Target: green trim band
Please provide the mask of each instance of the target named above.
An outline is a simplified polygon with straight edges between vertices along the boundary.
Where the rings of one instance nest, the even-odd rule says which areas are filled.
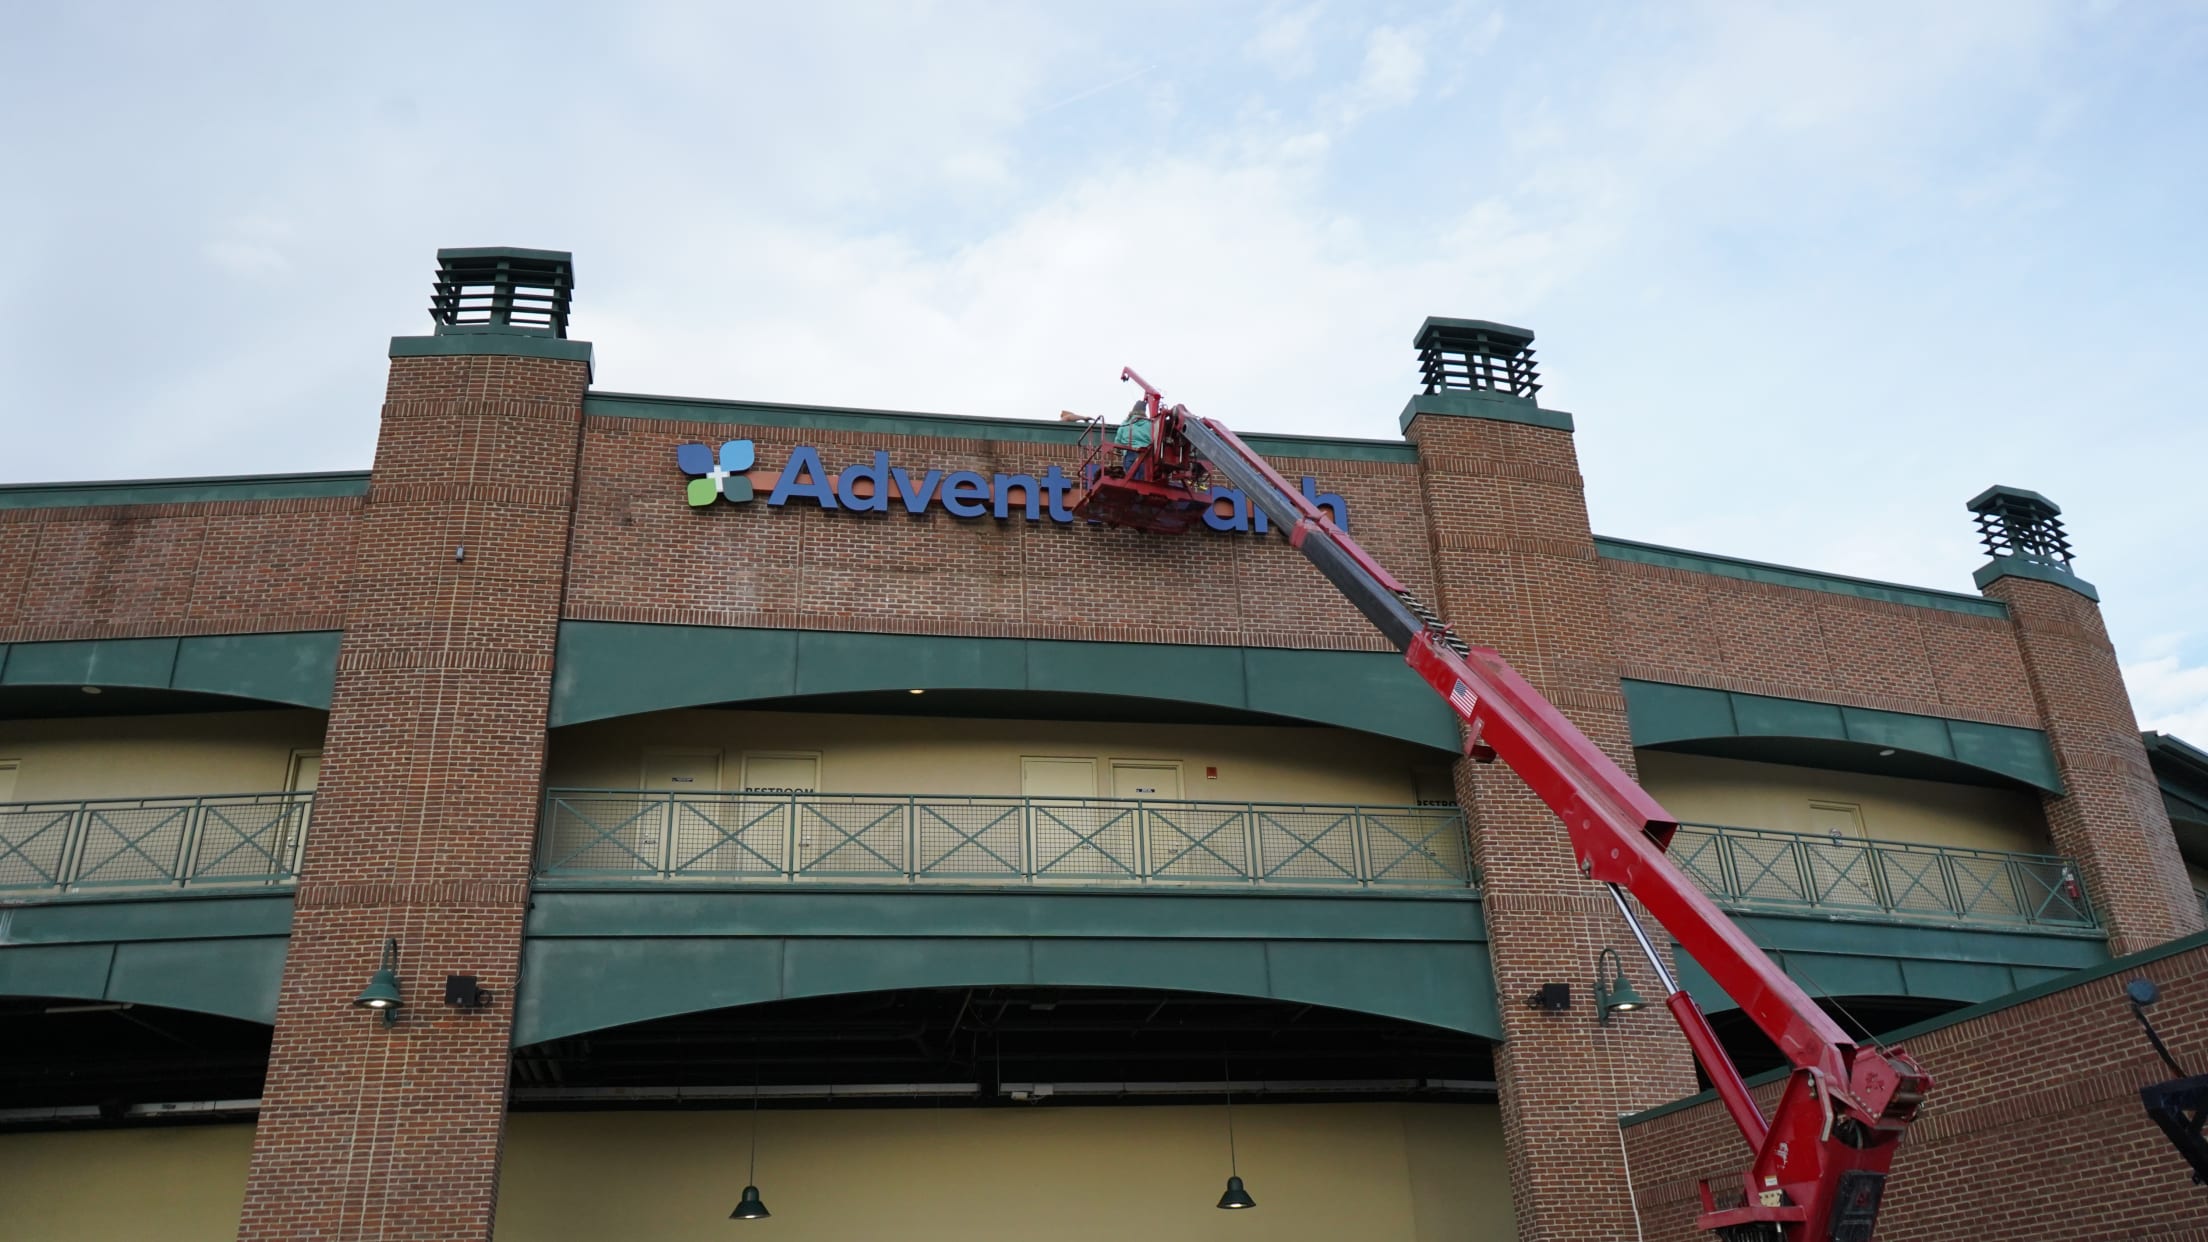
[[[594,392],[585,397],[584,410],[588,416],[722,423],[804,430],[831,430],[867,434],[1051,444],[1071,447],[1078,441],[1079,428],[1065,422],[916,412]],[[1399,442],[1280,434],[1253,434],[1242,437],[1264,455],[1339,460],[1416,463],[1416,447]]]
[[[1637,746],[1659,746],[1730,739],[1803,739],[1815,742],[1840,742],[1943,760],[2058,795],[2064,790],[2046,734],[2033,729],[1623,678],[1632,743]]]
[[[302,632],[0,644],[0,686],[90,686],[162,689],[229,696],[327,710],[330,704],[341,631],[308,631]]]
[[[1965,614],[2005,619],[2008,615],[2006,603],[1974,595],[1908,586],[1598,535],[1593,539],[1599,555],[1609,559],[1709,574],[1716,576]]]
[[[560,625],[550,720],[552,727],[670,709],[757,700],[917,689],[1127,697],[1130,670],[1145,670],[1147,683],[1173,687],[1174,700],[1320,723],[1409,741],[1455,755],[1460,744],[1455,715],[1393,653],[881,634],[577,621]]]
[[[1399,427],[1407,434],[1414,419],[1421,415],[1472,418],[1515,423],[1571,432],[1575,429],[1573,417],[1568,412],[1541,408],[1533,400],[1485,391],[1448,391],[1414,395],[1404,407],[1399,417]]]
[[[36,483],[0,485],[0,510],[89,507],[366,496],[370,477],[367,472],[327,472],[188,478]]]
[[[2002,577],[2016,577],[2040,581],[2067,588],[2096,603],[2101,602],[2097,590],[2093,585],[2065,569],[2017,556],[1995,557],[1973,573],[1974,582],[1983,590]]]
[[[2013,992],[1876,1036],[1881,1044],[1894,1044],[2138,968],[2208,945],[2208,930],[2182,937],[2152,948],[2057,976]],[[1623,1129],[1717,1100],[1714,1089],[1620,1117],[1619,1124]],[[1776,1069],[1749,1077],[1746,1084],[1753,1087],[1782,1080],[1791,1071]]]
[[[509,356],[583,362],[589,369],[593,363],[593,348],[590,342],[516,333],[471,332],[454,335],[392,337],[388,357]]]

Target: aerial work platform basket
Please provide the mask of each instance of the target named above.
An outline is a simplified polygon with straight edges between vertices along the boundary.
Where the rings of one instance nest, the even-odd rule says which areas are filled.
[[[1083,457],[1079,475],[1081,486],[1070,507],[1077,516],[1103,524],[1169,534],[1180,533],[1198,526],[1215,501],[1207,486],[1208,468],[1192,452],[1181,427],[1182,408],[1163,409],[1158,392],[1144,384],[1145,398],[1129,413],[1127,426],[1140,420],[1148,424],[1147,443],[1131,447],[1115,441],[1101,418],[1084,420],[1079,442]],[[1127,371],[1121,378],[1140,380]]]

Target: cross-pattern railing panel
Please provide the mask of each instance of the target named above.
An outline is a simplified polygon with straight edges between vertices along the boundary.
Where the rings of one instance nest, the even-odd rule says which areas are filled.
[[[1880,840],[1856,840],[1717,825],[1683,824],[1672,841],[1669,857],[1720,904],[1737,910],[1797,913],[1804,911],[1925,922],[2084,928],[2099,927],[2076,865],[2064,857]]]
[[[278,885],[294,881],[313,803],[312,792],[270,793],[0,804],[0,891],[15,895],[42,890],[53,893],[128,888]]]
[[[556,789],[545,795],[538,867],[544,877],[1025,884],[1070,886],[1191,885],[1470,889],[1473,879],[1461,816],[1451,808],[1150,800],[918,795],[691,793]]]

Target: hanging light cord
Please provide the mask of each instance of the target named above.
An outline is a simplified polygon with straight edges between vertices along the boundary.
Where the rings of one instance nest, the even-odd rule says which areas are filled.
[[[747,1177],[747,1185],[756,1186],[756,1162],[760,1096],[757,1072],[755,1066],[755,1076],[750,1146],[749,1171]]]
[[[1232,1114],[1232,1090],[1231,1061],[1223,1060],[1223,1070],[1226,1081],[1226,1117],[1230,1148],[1230,1176],[1238,1176],[1238,1166],[1236,1152],[1235,1135]]]

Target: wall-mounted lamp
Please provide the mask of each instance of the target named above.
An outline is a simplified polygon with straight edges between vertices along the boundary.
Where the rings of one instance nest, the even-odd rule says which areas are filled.
[[[1598,955],[1595,989],[1598,1006],[1598,1024],[1607,1025],[1612,1015],[1630,1012],[1644,1007],[1645,1003],[1624,973],[1621,960],[1614,949],[1605,946]]]
[[[380,1011],[386,1026],[396,1025],[398,1011],[404,1003],[400,993],[397,975],[398,943],[395,938],[387,938],[383,948],[381,962],[368,984],[353,1002],[354,1006]]]
[[[1551,1012],[1568,1011],[1571,1006],[1570,987],[1568,983],[1554,982],[1541,985],[1539,989],[1526,998],[1527,1008]]]
[[[480,1009],[488,1006],[491,998],[490,991],[479,987],[477,976],[467,975],[447,975],[445,982],[444,1000],[447,1005],[463,1009]]]

